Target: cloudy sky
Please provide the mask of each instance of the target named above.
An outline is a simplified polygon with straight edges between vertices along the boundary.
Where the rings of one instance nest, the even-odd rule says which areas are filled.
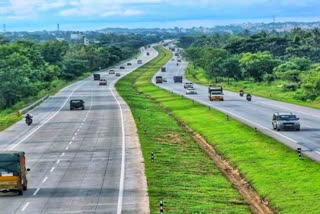
[[[56,28],[56,24],[59,23],[62,30],[90,30],[99,29],[107,27],[127,27],[131,28],[142,27],[173,27],[212,26],[222,24],[239,23],[253,21],[271,22],[274,15],[278,21],[320,21],[320,0],[0,0],[0,24],[6,24],[8,30],[52,30]]]

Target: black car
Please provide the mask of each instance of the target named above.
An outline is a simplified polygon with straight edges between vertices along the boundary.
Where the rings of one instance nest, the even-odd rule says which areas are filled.
[[[70,100],[70,110],[79,109],[84,110],[85,108],[84,101],[80,99],[76,100]]]
[[[120,69],[125,69],[125,67],[124,66],[120,66]]]

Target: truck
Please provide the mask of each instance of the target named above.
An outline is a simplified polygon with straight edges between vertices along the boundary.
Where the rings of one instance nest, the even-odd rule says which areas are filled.
[[[212,101],[216,101],[218,100],[223,101],[224,99],[223,88],[221,87],[209,85],[208,90],[209,96],[209,100]]]
[[[28,183],[27,176],[27,172],[31,170],[30,169],[26,169],[25,158],[25,153],[21,151],[7,151],[3,152],[0,152],[0,192],[6,193],[9,192],[17,192],[19,196],[20,195],[23,195],[23,191],[27,190]]]
[[[142,64],[142,60],[140,58],[138,61],[137,59],[137,64]]]
[[[174,83],[182,83],[183,77],[181,76],[175,76],[173,77]]]
[[[161,70],[161,72],[166,72],[166,67],[162,67]]]
[[[163,80],[162,76],[156,76],[156,83],[159,84],[157,83],[162,83],[163,81]]]
[[[93,74],[93,79],[96,80],[100,80],[100,74]]]

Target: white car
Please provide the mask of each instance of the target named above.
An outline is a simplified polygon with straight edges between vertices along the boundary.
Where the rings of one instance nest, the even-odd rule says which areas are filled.
[[[197,94],[197,92],[195,88],[187,88],[186,90],[186,94]]]

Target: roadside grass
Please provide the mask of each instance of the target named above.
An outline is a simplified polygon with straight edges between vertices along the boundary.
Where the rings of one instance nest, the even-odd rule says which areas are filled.
[[[149,87],[149,78],[145,81],[145,76],[151,74],[162,67],[172,55],[159,48],[159,56],[137,70],[125,77],[116,84],[116,87],[121,96],[126,100],[132,111],[138,130],[139,137],[145,162],[145,170],[147,179],[151,213],[159,213],[159,200],[165,200],[165,213],[183,214],[194,213],[250,213],[249,207],[238,192],[219,170],[212,161],[200,148],[186,131],[182,129],[176,121],[166,113],[162,107],[154,102],[144,95],[145,87]],[[172,97],[164,94],[162,98],[170,100]],[[154,152],[154,161],[151,161],[151,153]],[[155,87],[151,89],[156,92],[159,90]]]
[[[292,150],[270,137],[258,132],[257,133],[251,128],[235,120],[226,120],[225,114],[214,110],[209,110],[207,107],[180,96],[158,88],[151,83],[150,80],[157,69],[150,69],[146,71],[139,70],[133,73],[137,79],[132,78],[131,83],[135,82],[135,87],[145,95],[173,114],[181,121],[203,136],[217,151],[235,166],[236,166],[261,196],[268,199],[272,207],[280,213],[319,213],[320,205],[317,200],[320,196],[320,165],[306,157],[298,161],[297,152]],[[144,152],[147,161],[150,149]],[[159,123],[159,129],[163,129],[162,119]],[[152,127],[156,124],[148,123],[145,127]],[[147,177],[149,172],[149,166],[146,160],[147,173]],[[136,113],[137,110],[133,104],[131,107]],[[140,122],[136,122],[140,128],[142,128]],[[141,140],[147,144],[142,135]],[[126,95],[126,100],[131,100]],[[153,145],[149,142],[148,146]],[[149,184],[151,189],[154,188]]]
[[[246,92],[248,92],[254,95],[280,101],[286,102],[318,109],[320,109],[320,101],[304,101],[298,100],[293,97],[295,92],[285,91],[282,90],[283,81],[276,81],[270,84],[264,82],[258,83],[251,81],[229,81],[231,83],[223,82],[219,84],[224,87],[224,89],[231,91],[238,92],[242,89]],[[190,62],[186,71],[186,75],[187,79],[198,84],[207,85],[213,82],[213,80],[211,80],[205,75],[205,71],[199,67],[195,69]]]

